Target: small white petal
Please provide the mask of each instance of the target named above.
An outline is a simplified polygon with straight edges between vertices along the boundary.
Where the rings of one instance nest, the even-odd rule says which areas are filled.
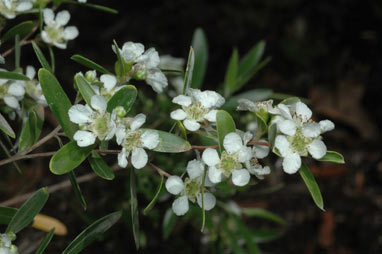
[[[216,199],[214,195],[210,193],[204,193],[204,208],[207,212],[208,211],[215,207],[216,203]],[[201,192],[197,197],[197,201],[198,205],[202,208],[202,197]]]
[[[168,192],[174,195],[178,195],[184,188],[184,184],[182,179],[178,176],[170,176],[167,180],[165,186]]]
[[[216,184],[217,183],[221,182],[223,177],[223,172],[219,169],[213,166],[211,167],[209,167],[208,172],[208,176],[211,182]]]
[[[186,129],[190,131],[196,131],[200,128],[200,124],[197,121],[193,120],[191,120],[187,119],[183,121],[183,123]]]
[[[210,122],[216,122],[216,116],[217,110],[211,110],[205,115],[204,116],[205,120],[206,119]]]
[[[174,97],[172,101],[172,102],[177,104],[183,106],[187,107],[188,106],[192,103],[192,101],[191,97],[183,95],[179,95],[175,97]]]
[[[334,123],[332,121],[328,120],[323,120],[319,122],[319,123],[321,129],[321,133],[322,133],[333,130],[335,127]]]
[[[141,114],[136,115],[130,124],[130,129],[134,131],[135,130],[136,130],[142,126],[145,122],[146,121],[146,117],[143,113],[139,113]]]
[[[187,167],[186,169],[188,174],[191,179],[194,179],[203,175],[204,171],[204,165],[202,161],[195,159],[188,162]]]
[[[100,95],[93,95],[91,99],[91,107],[100,112],[105,112],[107,107],[107,103],[104,97]]]
[[[143,146],[151,150],[157,147],[160,141],[159,135],[157,132],[153,131],[146,131],[142,133],[141,138],[142,143],[143,141]]]
[[[73,122],[79,124],[87,123],[92,122],[92,120],[91,116],[93,111],[91,110],[89,106],[86,105],[86,106],[79,104],[73,106],[69,109],[68,114],[71,122]]]
[[[69,26],[64,29],[64,35],[63,35],[66,40],[72,40],[76,38],[79,34],[79,32],[77,28],[78,27],[73,26]]]
[[[144,54],[137,58],[137,62],[143,62],[147,69],[150,69],[155,68],[159,65],[160,61],[159,55],[155,48],[149,48]]]
[[[36,72],[35,68],[32,66],[28,65],[26,68],[26,76],[30,79],[32,80],[35,76]]]
[[[326,145],[320,140],[313,140],[308,146],[308,150],[312,157],[316,159],[320,159],[326,154],[327,150]]]
[[[114,88],[117,83],[117,80],[115,76],[113,75],[108,74],[104,74],[100,76],[100,81],[103,82],[104,87],[109,91]]]
[[[291,153],[293,154],[288,154],[288,155],[284,157],[283,164],[282,162],[284,172],[288,173],[289,174],[293,174],[297,172],[301,166],[301,160],[300,155],[296,153]]]
[[[301,117],[303,122],[304,122],[308,121],[311,117],[312,116],[312,112],[305,103],[301,102],[297,102],[295,106],[296,108],[296,114]]]
[[[19,12],[23,12],[29,10],[33,7],[33,4],[30,2],[20,2],[16,8],[15,11]]]
[[[13,82],[8,88],[8,93],[14,96],[16,96],[20,97],[24,96],[25,92],[25,89],[22,83],[18,82]]]
[[[203,162],[209,166],[214,166],[220,162],[220,159],[218,154],[216,150],[211,148],[208,148],[203,152],[202,157]]]
[[[204,108],[217,108],[221,106],[225,103],[225,99],[219,94],[213,91],[208,90],[201,92],[196,91],[195,92],[196,88],[193,93],[195,97],[196,100],[199,101]]]
[[[140,169],[146,166],[148,160],[148,156],[146,152],[143,148],[135,148],[132,152],[131,161],[132,165],[137,169]]]
[[[244,186],[248,183],[250,179],[250,175],[248,171],[249,170],[243,169],[237,169],[239,170],[234,170],[232,173],[232,181],[234,185],[239,186]]]
[[[286,137],[283,135],[278,135],[275,140],[275,146],[283,157],[287,156],[287,155],[292,153],[292,151],[290,147],[290,144]]]
[[[164,88],[168,86],[168,81],[165,75],[158,69],[152,69],[148,71],[147,76],[145,80],[147,84],[148,84],[152,87],[154,91],[158,93],[162,93]]]
[[[170,113],[170,117],[175,120],[184,120],[187,116],[186,112],[181,109],[176,109],[178,110],[173,111]]]
[[[105,140],[109,140],[113,138],[116,132],[116,125],[115,121],[111,120],[110,121],[108,124],[108,130],[107,134],[105,138]]]
[[[258,145],[254,145],[254,153],[256,158],[261,159],[265,158],[269,154],[270,148],[269,146]],[[263,139],[260,139],[259,142],[263,142],[267,143],[267,141]]]
[[[79,130],[74,134],[73,139],[77,141],[77,145],[81,147],[85,147],[94,144],[96,139],[96,135],[92,133],[93,132]]]
[[[142,55],[144,51],[144,45],[140,43],[135,43],[130,41],[123,44],[121,52],[122,56],[126,62],[132,62],[136,60],[137,58],[138,57]]]
[[[189,205],[188,198],[187,196],[182,196],[176,199],[175,199],[172,205],[172,209],[177,216],[181,216],[185,214],[186,214],[189,209]]]
[[[282,117],[286,118],[287,119],[292,119],[292,117],[290,113],[290,111],[287,105],[283,104],[278,104],[277,106]]]
[[[116,130],[116,134],[115,132],[117,144],[120,145],[125,137],[126,137],[126,129],[124,125],[119,125]]]
[[[246,161],[250,160],[253,156],[252,149],[250,147],[242,146],[238,152],[238,161],[242,163],[244,163]]]
[[[296,132],[296,125],[294,121],[290,120],[279,121],[278,126],[279,130],[284,134],[288,135],[289,136],[293,136]]]
[[[317,123],[306,123],[302,129],[302,134],[306,137],[310,138],[314,138],[318,137],[321,133],[321,129],[319,124]]]
[[[118,165],[122,168],[126,168],[128,164],[128,162],[127,158],[128,154],[125,153],[125,149],[123,148],[121,152],[118,155]]]
[[[45,30],[41,32],[41,36],[42,40],[48,44],[51,44],[52,42],[52,41],[47,32]]]
[[[55,46],[58,48],[62,49],[66,49],[67,45],[66,43],[61,43],[54,41],[53,44]]]
[[[57,25],[62,26],[64,26],[69,22],[70,18],[70,13],[68,11],[64,10],[59,12],[58,12],[56,16],[56,19],[55,20]]]
[[[231,154],[238,152],[243,146],[243,142],[241,138],[237,133],[233,132],[231,132],[225,136],[223,141],[223,145],[226,151]]]
[[[50,9],[47,8],[43,10],[43,15],[45,24],[49,25],[50,24],[53,22],[55,14],[54,16],[54,13],[52,9]]]
[[[253,134],[250,132],[248,131],[244,133],[243,138],[243,144],[246,145],[247,145],[248,142],[253,138]]]
[[[5,103],[5,104],[14,109],[19,109],[20,107],[18,100],[15,97],[11,96],[7,96],[3,98],[3,99]]]

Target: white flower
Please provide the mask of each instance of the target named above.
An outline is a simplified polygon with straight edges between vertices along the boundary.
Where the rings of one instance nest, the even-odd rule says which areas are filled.
[[[12,19],[16,17],[16,15],[22,12],[32,9],[34,0],[0,0],[0,13],[8,19]]]
[[[78,29],[74,26],[63,27],[69,22],[70,18],[70,14],[68,11],[64,10],[57,13],[56,18],[52,9],[47,8],[43,10],[43,14],[45,26],[43,31],[41,32],[41,36],[44,42],[55,46],[61,49],[66,49],[67,41],[75,39],[79,34]]]
[[[283,104],[278,105],[282,119],[279,118],[276,123],[281,134],[277,135],[275,142],[275,146],[283,158],[283,168],[286,173],[292,174],[298,171],[301,166],[301,156],[307,156],[308,152],[313,158],[318,159],[322,158],[326,153],[326,146],[321,140],[321,134],[327,131],[334,129],[334,125],[330,120],[325,120],[318,123],[311,120],[312,112],[307,106],[307,105],[301,102],[296,103],[288,106]]]
[[[196,131],[200,128],[200,124],[206,121],[212,122],[216,122],[216,115],[217,111],[216,108],[218,108],[224,104],[225,100],[222,96],[217,93],[213,91],[203,91],[203,92],[198,89],[189,89],[188,96],[183,95],[179,95],[173,98],[172,102],[182,106],[182,109],[178,109],[170,113],[171,118],[175,120],[183,120],[183,123],[186,129],[190,131]]]
[[[32,98],[39,104],[45,106],[47,106],[47,102],[45,97],[42,91],[41,84],[35,79],[36,71],[34,67],[32,66],[27,66],[26,69],[26,76],[31,80],[29,81],[25,81],[25,85],[26,93]]]
[[[175,199],[172,205],[172,208],[175,214],[179,216],[184,215],[189,209],[189,201],[193,202],[193,203],[197,202],[200,207],[203,208],[202,195],[202,185],[203,181],[204,165],[202,161],[194,159],[188,162],[187,169],[187,173],[189,177],[186,177],[184,182],[179,176],[170,176],[167,180],[165,185],[168,192],[174,195],[181,195],[176,199]],[[216,199],[214,195],[209,192],[204,191],[204,209],[208,211],[214,207],[216,203]],[[213,185],[206,176],[205,181],[205,186],[209,187]]]
[[[118,163],[120,167],[126,167],[128,163],[127,159],[131,151],[131,162],[133,166],[137,169],[141,169],[147,164],[148,160],[148,156],[146,152],[143,148],[149,149],[151,150],[157,147],[160,141],[158,133],[154,131],[148,130],[143,131],[143,130],[138,129],[143,125],[146,120],[146,116],[143,114],[138,114],[130,121],[128,129],[124,124],[121,124],[117,127],[116,136],[117,143],[122,146],[122,150],[118,155]]]
[[[224,138],[223,144],[225,151],[223,151],[220,157],[215,149],[208,148],[203,152],[202,156],[203,162],[209,166],[208,173],[209,180],[213,183],[217,183],[222,182],[223,176],[228,177],[232,174],[232,181],[235,185],[239,186],[243,186],[247,184],[250,179],[250,175],[247,169],[244,169],[242,163],[245,163],[253,157],[252,148],[245,146],[252,136],[249,134],[242,138],[236,133],[232,132],[232,133],[227,134]]]
[[[125,42],[122,47],[122,49],[119,49],[121,55],[124,60],[128,63],[135,63],[139,57],[143,54],[144,50],[144,45],[140,43],[136,43],[129,41],[130,42]],[[115,53],[116,51],[114,44],[113,46],[112,44],[112,48]]]
[[[18,248],[14,245],[11,243],[16,239],[16,235],[13,233],[7,233],[3,234],[0,234],[0,254],[18,254]]]
[[[25,90],[25,84],[23,81],[15,80],[0,79],[0,99],[2,99],[6,105],[15,110],[19,110],[20,106],[19,101],[20,101],[24,98]],[[7,70],[1,69],[0,70],[1,71],[5,71]]]
[[[115,113],[111,114],[105,111],[107,106],[106,101],[104,97],[98,95],[94,95],[91,99],[91,106],[78,104],[71,107],[68,112],[70,120],[75,123],[79,124],[80,130],[76,132],[73,138],[77,141],[78,146],[85,147],[94,144],[97,137],[100,141],[105,140],[110,140],[114,136],[116,129],[115,117]]]
[[[260,112],[267,112],[272,114],[276,114],[278,113],[278,109],[273,107],[273,100],[264,101],[256,102],[252,101],[248,99],[243,98],[238,100],[239,106],[238,104],[237,110],[243,111]]]

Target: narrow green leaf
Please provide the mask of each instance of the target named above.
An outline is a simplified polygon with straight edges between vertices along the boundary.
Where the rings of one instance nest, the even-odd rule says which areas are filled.
[[[5,232],[12,232],[16,234],[21,230],[33,222],[34,217],[38,214],[45,204],[49,196],[48,188],[45,187],[38,190],[20,207],[12,218]]]
[[[87,204],[76,178],[74,171],[73,170],[69,172],[68,171],[68,175],[76,197],[80,202],[84,210],[88,209],[87,208]]]
[[[235,48],[232,53],[229,63],[227,67],[224,84],[224,93],[225,97],[227,97],[231,94],[234,89],[236,83],[236,79],[238,68],[238,61],[239,59],[238,50]]]
[[[90,8],[98,10],[112,14],[118,14],[118,10],[103,6],[94,4],[90,4],[86,3],[85,6],[90,7]]]
[[[281,237],[283,235],[283,231],[270,229],[259,229],[255,230],[251,230],[251,232],[253,239],[256,243],[260,243],[269,242],[276,239]]]
[[[240,94],[232,97],[222,106],[223,109],[228,110],[236,110],[236,109],[238,105],[238,100],[244,98],[244,99],[248,99],[254,101],[263,101],[269,99],[273,92],[271,89],[265,89],[259,88],[261,89],[254,89]]]
[[[34,144],[35,140],[36,140],[35,136],[37,125],[37,117],[36,112],[33,111],[29,112],[28,117],[24,123],[21,131],[18,145],[19,151],[21,151],[25,150]]]
[[[164,177],[165,176],[161,175],[161,181],[157,191],[154,197],[151,202],[147,205],[143,212],[144,215],[147,215],[148,212],[151,211],[151,210],[155,204],[158,198],[163,186],[164,181]]]
[[[89,156],[88,159],[92,169],[98,176],[106,180],[112,180],[115,178],[115,174],[114,173],[102,158],[97,152],[93,151],[92,156]]]
[[[52,239],[54,234],[55,228],[53,228],[53,230],[52,228],[44,238],[40,244],[37,250],[36,249],[36,254],[43,254],[47,246],[48,246]]]
[[[194,52],[192,47],[190,47],[186,69],[184,80],[183,94],[186,94],[188,90],[191,86],[192,79],[194,66],[195,61],[195,57]]]
[[[69,99],[56,78],[51,72],[45,69],[40,69],[38,73],[39,80],[45,97],[50,108],[53,113],[56,117],[62,128],[71,140],[76,131],[78,130],[78,126],[74,123],[70,121],[68,113],[69,110],[72,105]]]
[[[93,89],[86,79],[85,79],[83,75],[79,73],[75,75],[74,79],[78,89],[86,103],[90,106],[91,106],[91,98],[95,95],[96,95],[95,91]]]
[[[207,67],[208,59],[208,45],[206,36],[202,28],[197,28],[194,33],[193,36],[192,43],[192,47],[194,50],[195,56],[194,71],[192,76],[192,80],[191,87],[194,88],[198,89],[202,86],[206,71]]]
[[[171,208],[168,208],[165,213],[163,220],[162,229],[162,235],[164,239],[168,239],[178,219],[176,215],[173,212]]]
[[[54,74],[55,70],[55,57],[54,52],[52,46],[48,46],[51,63],[52,71]]]
[[[15,38],[15,37],[17,34],[20,38],[21,39],[28,35],[32,30],[34,26],[34,22],[32,21],[26,21],[16,25],[7,31],[1,39],[2,43],[4,43],[9,40]]]
[[[78,147],[76,141],[71,141],[66,144],[57,151],[53,156],[50,161],[49,166],[52,173],[59,175],[67,173],[71,171],[81,164],[90,154],[93,149],[95,148],[96,144],[86,147]]]
[[[126,73],[126,65],[124,60],[122,56],[121,55],[119,47],[116,41],[114,40],[113,39],[114,48],[115,46],[115,51],[117,55],[117,60],[118,58],[116,65],[116,73],[119,78],[124,76]]]
[[[248,251],[247,253],[254,254],[258,254],[259,252],[258,246],[256,244],[253,240],[252,235],[248,228],[247,227],[241,220],[241,219],[236,216],[232,216],[234,217],[239,230],[240,235],[244,238]]]
[[[133,235],[136,248],[138,250],[140,246],[140,244],[139,239],[140,241],[139,232],[139,217],[138,206],[138,202],[136,194],[136,184],[135,169],[131,167],[130,172],[130,202],[132,226]]]
[[[129,112],[134,103],[137,96],[137,91],[136,87],[131,85],[128,85],[120,89],[113,95],[108,102],[107,106],[107,110],[110,114],[116,107],[121,106],[125,109],[126,112]]]
[[[12,218],[16,213],[18,209],[9,207],[4,207],[0,206],[0,224],[9,224]]]
[[[52,73],[54,72],[49,64],[49,63],[44,55],[41,50],[35,42],[32,42],[32,46],[37,57],[42,67]],[[45,96],[45,93],[44,94]]]
[[[285,220],[284,220],[279,216],[275,214],[264,209],[258,208],[242,208],[242,210],[243,214],[249,217],[256,217],[268,220],[283,225],[285,224]]]
[[[339,164],[343,164],[345,163],[344,158],[340,153],[333,151],[327,151],[327,152],[324,157],[323,157],[318,161],[323,161],[336,163]]]
[[[202,221],[201,232],[204,232],[205,223],[206,219],[205,208],[204,199],[205,187],[204,189],[205,183],[207,168],[204,168],[203,176],[202,181],[202,194],[201,192],[202,198]]]
[[[260,41],[260,42],[253,46],[250,51],[246,54],[240,62],[239,64],[238,73],[237,77],[241,79],[246,79],[252,72],[260,60],[263,55],[265,48],[265,41]]]
[[[71,57],[71,59],[78,63],[91,69],[93,69],[105,74],[112,74],[107,69],[91,60],[80,55],[76,54]]]
[[[15,133],[9,124],[0,112],[0,130],[4,133],[12,138],[15,138],[16,137]]]
[[[317,207],[324,211],[324,205],[322,196],[318,185],[313,175],[308,167],[303,163],[302,164],[299,170],[300,175],[305,183]]]
[[[267,133],[268,129],[267,121],[268,115],[268,113],[266,113],[266,115],[261,114],[261,112],[254,112],[256,116],[258,126],[258,130],[257,137],[261,137],[263,134]]]
[[[256,75],[256,73],[266,66],[271,60],[270,56],[269,58],[268,56],[267,58],[254,67],[250,73],[246,76],[242,77],[239,76],[237,79],[237,82],[234,90],[236,91],[243,87],[250,79]]]
[[[117,211],[106,216],[98,220],[93,223],[77,236],[67,247],[63,252],[63,254],[77,254],[81,252],[81,251],[95,240],[115,224],[120,218],[122,214],[122,211]]]
[[[157,152],[172,153],[179,153],[191,150],[191,146],[189,142],[181,138],[180,137],[170,133],[158,130],[152,129],[142,129],[140,130],[147,131],[153,131],[157,133],[158,133],[160,141],[159,142],[158,146],[153,149],[153,150]]]
[[[29,81],[30,79],[26,76],[22,74],[14,72],[2,71],[0,71],[0,79],[16,80]]]
[[[20,36],[17,34],[15,37],[15,69],[21,68],[20,67],[21,52],[20,41]]]
[[[219,142],[219,146],[220,154],[224,149],[223,143],[224,139],[224,138],[228,133],[235,132],[236,130],[235,123],[231,115],[227,112],[223,110],[219,110],[216,115],[216,123],[218,135]]]
[[[9,150],[1,140],[0,138],[0,146],[3,150],[8,158],[11,158],[12,156]],[[21,169],[17,163],[18,162],[14,161],[12,163],[17,170],[20,174],[22,173]],[[8,141],[10,141],[9,139],[6,135],[5,137],[6,137]],[[8,142],[10,143],[12,142]]]
[[[275,140],[277,132],[277,124],[275,123],[271,123],[268,128],[268,141],[271,147],[274,147]]]

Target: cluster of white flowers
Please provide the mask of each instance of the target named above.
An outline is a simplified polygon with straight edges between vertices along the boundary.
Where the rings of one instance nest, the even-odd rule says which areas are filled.
[[[72,40],[76,38],[79,34],[78,30],[75,26],[71,26],[63,27],[68,23],[70,19],[70,13],[65,10],[58,12],[56,17],[52,9],[46,8],[43,11],[44,22],[45,24],[44,29],[41,33],[42,40],[46,43],[57,47],[61,49],[66,49],[68,40]]]
[[[18,250],[17,246],[13,245],[12,242],[13,241],[16,239],[16,235],[13,233],[7,233],[3,234],[0,234],[0,254],[18,254]]]
[[[2,14],[5,18],[10,19],[11,19],[15,18],[17,14],[27,11],[31,9],[32,9],[34,0],[0,0],[0,14]]]
[[[216,122],[216,115],[217,111],[216,109],[220,107],[225,103],[225,99],[219,94],[213,91],[205,90],[207,91],[201,91],[198,89],[188,89],[188,96],[184,95],[179,95],[173,98],[172,102],[182,106],[182,109],[178,109],[170,113],[171,118],[175,120],[183,120],[183,123],[186,129],[190,131],[197,131],[201,127],[201,123],[208,121],[213,123]]]
[[[126,64],[127,68],[125,75],[127,75],[127,81],[132,78],[139,80],[143,80],[152,87],[155,92],[159,93],[163,92],[163,89],[169,84],[166,77],[159,68],[160,60],[158,52],[154,48],[150,48],[145,51],[144,45],[140,43],[135,43],[130,41],[125,43],[124,43],[121,49],[119,49],[121,55]],[[115,53],[116,51],[115,47],[113,44],[112,48]]]

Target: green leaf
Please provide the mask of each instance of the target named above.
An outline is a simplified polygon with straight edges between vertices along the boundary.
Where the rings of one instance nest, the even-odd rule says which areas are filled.
[[[227,67],[224,84],[224,93],[225,97],[228,97],[234,90],[234,88],[236,84],[236,79],[238,68],[238,58],[239,60],[238,50],[235,48],[232,53],[229,63]]]
[[[122,211],[117,211],[106,216],[98,220],[93,223],[77,236],[68,246],[63,252],[63,254],[77,254],[81,252],[84,248],[90,244],[110,228],[119,220],[122,214]]]
[[[162,229],[162,235],[164,239],[168,239],[178,219],[176,215],[173,212],[171,208],[168,208],[165,213],[163,220]]]
[[[15,38],[15,69],[21,68],[20,67],[21,50],[20,43],[20,39],[19,35],[16,35]]]
[[[268,113],[264,114],[263,114],[260,112],[254,112],[256,116],[258,126],[258,130],[259,130],[257,134],[255,134],[259,137],[260,137],[268,131],[268,127],[267,123]]]
[[[0,224],[9,224],[12,218],[16,213],[18,209],[9,207],[4,207],[0,206]]]
[[[119,47],[116,41],[114,39],[113,42],[117,56],[116,70],[115,71],[117,75],[119,78],[123,77],[126,73],[126,64],[124,60],[121,55]]]
[[[343,164],[345,163],[344,158],[340,153],[333,151],[327,151],[324,157],[323,157],[318,161],[323,161],[336,163],[339,164]]]
[[[90,7],[90,8],[98,10],[112,14],[118,14],[118,10],[103,6],[94,4],[90,4],[86,3],[85,6]]]
[[[2,43],[4,43],[9,40],[14,38],[17,35],[19,35],[20,39],[21,39],[28,35],[32,30],[34,26],[34,22],[32,21],[26,21],[16,25],[8,30],[1,39]]]
[[[151,210],[155,204],[158,198],[163,186],[164,181],[164,177],[165,176],[161,175],[161,181],[157,191],[154,197],[151,202],[147,205],[143,212],[144,215],[147,215],[148,212],[151,211]]]
[[[52,46],[48,46],[51,63],[52,71],[54,74],[55,70],[55,57],[54,52]]]
[[[40,244],[37,250],[36,249],[36,254],[43,254],[44,252],[44,251],[51,241],[53,237],[55,229],[54,227],[53,230],[52,228],[44,238]]]
[[[256,217],[272,221],[281,225],[284,225],[286,222],[282,218],[275,214],[264,209],[258,208],[242,208],[242,210],[243,214],[249,217]]]
[[[195,58],[194,51],[192,47],[190,47],[186,69],[186,71],[184,79],[184,85],[183,89],[182,94],[186,94],[188,90],[191,86],[192,79],[195,60]]]
[[[208,45],[205,33],[204,33],[203,29],[199,28],[197,28],[194,33],[193,36],[192,43],[192,47],[194,50],[195,55],[194,72],[192,76],[192,80],[191,87],[199,89],[202,86],[205,75],[206,69],[207,69],[208,55]]]
[[[83,98],[88,105],[91,106],[91,98],[95,95],[96,95],[95,91],[93,89],[86,79],[84,77],[82,74],[79,73],[75,75],[74,79],[78,89]]]
[[[172,153],[179,153],[191,150],[191,146],[189,142],[181,138],[180,137],[170,133],[158,130],[152,129],[142,129],[140,130],[147,131],[153,131],[157,133],[158,133],[160,141],[159,142],[158,146],[153,149],[153,150],[157,152]]]
[[[219,110],[216,115],[216,124],[218,135],[219,142],[219,146],[220,154],[224,149],[223,143],[224,139],[224,138],[228,133],[235,132],[236,130],[235,123],[231,115],[227,112],[223,110]]]
[[[21,230],[33,222],[34,217],[38,214],[45,204],[49,196],[48,188],[45,187],[40,189],[36,192],[20,207],[12,218],[5,232],[12,232],[16,234]]]
[[[26,76],[22,74],[14,72],[2,71],[0,71],[0,79],[16,80],[29,81],[30,79]]]
[[[25,150],[34,144],[36,139],[35,136],[37,125],[37,117],[36,112],[33,111],[29,112],[28,117],[24,123],[21,131],[18,146],[19,150],[21,151]]]
[[[240,62],[238,67],[237,78],[239,80],[248,80],[252,77],[253,73],[253,71],[256,67],[260,60],[263,55],[265,48],[265,41],[260,41],[260,42],[253,46],[251,50],[246,54]],[[238,88],[235,89],[238,90]]]
[[[57,151],[53,156],[50,161],[49,166],[52,173],[59,175],[67,173],[71,171],[81,164],[89,155],[96,145],[92,145],[85,147],[78,147],[76,141],[71,141],[66,144]]]
[[[12,138],[15,138],[16,137],[15,133],[9,124],[0,112],[0,130],[4,133]]]
[[[283,231],[268,229],[258,229],[256,230],[251,230],[252,238],[255,243],[260,243],[269,242],[276,239],[281,237],[283,235]]]
[[[112,74],[107,69],[100,65],[96,63],[91,60],[80,55],[76,54],[71,57],[71,59],[78,63],[91,69],[93,69],[105,74]]]
[[[271,123],[268,128],[268,141],[271,147],[274,147],[275,140],[277,132],[277,124],[275,123]]]
[[[243,98],[248,99],[254,101],[263,101],[269,99],[273,93],[274,92],[270,89],[263,89],[259,88],[261,89],[254,89],[240,94],[232,97],[224,104],[222,108],[226,110],[236,110],[236,109],[238,105],[238,100]]]
[[[303,163],[302,164],[299,170],[300,175],[305,183],[317,207],[324,211],[324,205],[322,196],[318,185],[313,175],[308,167]]]
[[[69,117],[68,112],[72,105],[69,99],[60,84],[52,73],[45,69],[40,69],[38,73],[39,80],[45,97],[48,104],[51,110],[56,117],[62,128],[71,140],[74,134],[78,130],[78,126],[74,123],[70,121]]]
[[[140,244],[139,239],[140,241],[139,232],[139,220],[138,203],[136,193],[136,184],[135,169],[131,167],[130,172],[130,202],[132,226],[133,235],[136,248],[138,250],[140,246]]]
[[[207,168],[204,168],[203,176],[202,181],[202,194],[201,192],[202,200],[202,221],[201,232],[204,232],[205,223],[206,219],[205,206],[204,202],[204,198],[205,188],[204,190],[206,176]]]
[[[53,71],[49,63],[44,55],[41,50],[35,42],[32,42],[32,46],[38,59],[38,60],[43,68],[47,70],[52,73],[53,73]],[[44,94],[45,96],[45,93]]]
[[[80,202],[84,210],[88,209],[87,208],[87,204],[76,178],[74,171],[73,170],[69,172],[68,171],[68,175],[76,197]]]
[[[121,106],[125,109],[126,112],[129,112],[134,103],[137,96],[137,91],[136,87],[131,85],[127,85],[119,90],[112,96],[108,102],[107,106],[107,110],[110,114],[116,107]]]
[[[114,173],[97,152],[93,151],[92,156],[89,156],[88,159],[89,162],[91,167],[96,174],[100,177],[106,180],[112,180],[115,178],[115,174]]]

